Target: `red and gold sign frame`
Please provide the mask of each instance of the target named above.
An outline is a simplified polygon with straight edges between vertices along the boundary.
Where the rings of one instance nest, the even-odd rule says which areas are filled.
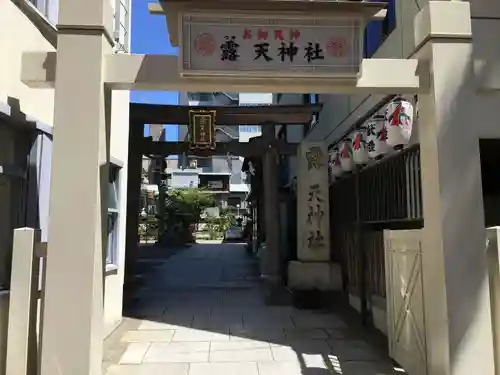
[[[189,119],[188,130],[190,146],[190,149],[194,151],[215,150],[216,146],[216,137],[215,130],[216,110],[189,110]]]

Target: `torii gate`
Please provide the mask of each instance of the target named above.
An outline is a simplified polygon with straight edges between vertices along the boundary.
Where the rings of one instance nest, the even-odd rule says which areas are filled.
[[[347,77],[329,73],[292,74],[288,71],[266,73],[257,69],[207,75],[180,74],[178,57],[173,56],[112,54],[112,14],[109,0],[60,0],[57,52],[34,52],[23,55],[22,80],[31,87],[55,87],[54,141],[50,213],[50,236],[41,360],[41,375],[96,375],[101,373],[103,297],[102,255],[105,194],[101,194],[107,181],[107,167],[109,160],[109,115],[111,90],[237,91],[241,92],[390,93],[419,93],[421,161],[425,223],[423,245],[424,297],[429,373],[438,375],[471,373],[493,374],[493,345],[486,265],[483,252],[485,242],[477,136],[464,110],[475,97],[477,89],[498,89],[498,84],[484,76],[478,77],[471,67],[472,43],[470,4],[463,1],[429,1],[414,20],[415,49],[410,59],[364,59],[359,62],[359,73]],[[175,23],[175,12],[198,11],[218,16],[278,17],[288,15],[298,20],[340,16],[369,19],[382,16],[384,3],[309,1],[178,1],[165,2]],[[74,140],[79,142],[79,155],[74,153]],[[459,183],[465,176],[467,188],[459,188]],[[78,264],[78,273],[72,268],[71,264]],[[451,100],[457,112],[451,112]],[[68,227],[68,217],[75,221]],[[162,12],[156,4],[152,10]],[[81,192],[77,199],[74,191]]]
[[[204,155],[211,154],[229,154],[246,157],[253,156],[265,161],[263,171],[265,177],[265,223],[268,248],[277,250],[280,246],[279,206],[278,193],[278,177],[276,153],[281,156],[297,155],[298,145],[276,138],[275,125],[294,126],[312,123],[313,113],[319,112],[323,106],[319,104],[308,105],[280,105],[195,107],[199,110],[215,111],[216,123],[227,126],[248,125],[259,125],[263,128],[261,136],[252,138],[248,143],[241,143],[237,140],[217,143],[214,150],[204,151]],[[153,142],[151,138],[144,138],[144,124],[189,124],[189,112],[194,107],[131,103],[130,108],[130,124],[129,143],[127,205],[126,275],[132,275],[138,249],[139,202],[141,175],[142,155],[165,158],[169,155],[178,155],[190,151],[190,142]],[[277,282],[281,279],[281,260],[279,251],[267,252],[261,258],[263,274]],[[160,203],[160,217],[163,205]]]

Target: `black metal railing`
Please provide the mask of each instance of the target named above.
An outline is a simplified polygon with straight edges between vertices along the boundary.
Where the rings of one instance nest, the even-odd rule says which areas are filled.
[[[374,295],[384,298],[386,294],[385,287],[385,275],[383,229],[414,229],[423,227],[423,216],[420,169],[420,147],[416,145],[386,157],[377,162],[344,176],[332,184],[330,189],[332,248],[332,259],[342,264],[345,289],[351,293],[360,295],[365,301]]]
[[[389,156],[356,172],[345,176],[331,186],[330,195],[333,222],[337,225],[357,224],[359,220],[363,225],[370,224],[388,224],[393,222],[410,221],[423,221],[420,168],[420,153],[418,144],[400,152]],[[358,198],[360,211],[358,218],[356,208]],[[355,187],[359,182],[359,192]]]

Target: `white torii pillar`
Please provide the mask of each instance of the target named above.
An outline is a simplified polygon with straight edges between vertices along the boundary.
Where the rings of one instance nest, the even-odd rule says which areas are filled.
[[[59,0],[59,14],[54,112],[54,139],[52,159],[48,253],[46,277],[41,357],[41,375],[100,375],[102,371],[103,343],[103,260],[105,256],[106,234],[106,222],[110,119],[110,91],[104,89],[104,56],[112,53],[112,40],[108,25],[112,24],[110,2],[102,0],[87,0],[83,1]]]
[[[474,61],[470,3],[463,1],[430,1],[415,19],[416,54],[420,61],[421,82],[427,82],[428,86],[419,97],[419,129],[424,220],[422,244],[423,260],[424,317],[425,315],[428,375],[438,375],[495,374],[490,301],[486,257],[486,237],[482,193],[479,141],[472,108],[477,104],[479,98],[474,75]]]

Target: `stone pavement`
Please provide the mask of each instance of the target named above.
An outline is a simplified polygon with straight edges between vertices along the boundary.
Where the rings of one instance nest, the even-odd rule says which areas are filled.
[[[371,343],[362,329],[346,323],[342,316],[333,312],[300,310],[285,306],[268,306],[264,304],[263,292],[257,277],[258,271],[256,262],[247,256],[241,244],[198,244],[162,262],[139,292],[135,310],[105,344],[105,374],[110,375],[324,375],[334,374],[357,375],[385,375],[402,373],[393,367],[385,352],[385,345]]]

